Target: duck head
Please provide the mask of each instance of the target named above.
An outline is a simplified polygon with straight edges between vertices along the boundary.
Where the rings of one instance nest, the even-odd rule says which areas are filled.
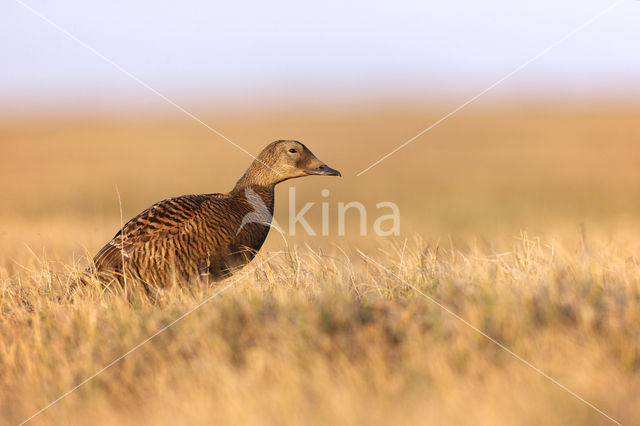
[[[247,171],[239,181],[237,186],[242,184],[247,185],[253,184],[266,185],[274,185],[285,180],[312,175],[333,176],[341,176],[340,172],[330,167],[319,159],[303,144],[294,140],[279,140],[269,144],[256,158]]]

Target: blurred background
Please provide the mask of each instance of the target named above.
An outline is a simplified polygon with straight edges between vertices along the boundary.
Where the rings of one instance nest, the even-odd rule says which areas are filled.
[[[361,236],[355,211],[345,237],[337,237],[337,203],[357,200],[367,205],[370,234],[380,201],[397,202],[401,212],[401,239],[420,233],[435,239],[530,233],[579,232],[580,227],[614,230],[632,226],[640,208],[640,2],[591,0],[555,2],[547,0],[526,4],[503,0],[432,2],[330,1],[314,4],[296,2],[114,1],[99,4],[78,1],[9,0],[0,5],[0,199],[0,252],[5,258],[28,249],[65,259],[96,251],[120,227],[120,196],[124,221],[159,199],[187,193],[228,191],[252,159],[169,102],[161,94],[255,155],[272,139],[300,139],[324,161],[343,172],[343,179],[311,178],[289,182],[279,187],[276,219],[288,223],[287,186],[297,186],[297,203],[317,202],[306,217],[317,224],[321,201],[330,203],[330,236],[308,236],[302,229],[289,241],[310,241],[319,246],[355,240],[362,246],[373,239]],[[357,173],[578,28],[576,33],[394,155],[357,178]],[[270,235],[268,247],[282,247],[281,237]],[[324,188],[331,190],[328,199],[319,195]]]

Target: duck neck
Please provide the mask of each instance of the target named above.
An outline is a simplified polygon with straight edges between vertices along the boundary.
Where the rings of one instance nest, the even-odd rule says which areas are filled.
[[[255,195],[259,196],[264,202],[269,211],[273,214],[274,204],[275,183],[269,181],[268,173],[264,173],[261,167],[255,167],[255,161],[254,163],[237,182],[234,188],[230,191],[229,195],[234,196],[243,196],[248,198]]]
[[[274,172],[266,166],[260,161],[256,159],[249,167],[237,182],[232,192],[246,188],[255,186],[266,187],[273,187],[279,180],[273,176]]]

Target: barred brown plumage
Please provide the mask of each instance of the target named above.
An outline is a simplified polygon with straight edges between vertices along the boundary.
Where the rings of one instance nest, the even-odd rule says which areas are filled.
[[[132,219],[97,253],[89,270],[102,281],[118,280],[122,284],[127,277],[141,282],[146,286],[166,287],[176,283],[186,283],[193,278],[204,277],[216,281],[224,278],[251,261],[264,242],[268,234],[274,206],[274,188],[276,184],[285,180],[310,175],[341,175],[338,171],[331,168],[316,158],[307,147],[298,141],[280,140],[269,144],[258,156],[228,194],[218,194],[186,195],[164,200],[153,205]]]

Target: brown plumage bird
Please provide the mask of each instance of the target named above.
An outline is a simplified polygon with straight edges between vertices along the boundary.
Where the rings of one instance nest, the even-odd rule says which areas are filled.
[[[174,282],[185,283],[194,278],[206,277],[210,280],[220,280],[250,262],[261,247],[269,232],[274,206],[274,186],[284,180],[311,175],[341,176],[338,171],[329,167],[321,161],[301,142],[290,140],[279,140],[270,144],[262,151],[228,194],[185,195],[160,201],[130,220],[95,256],[91,270],[102,281],[116,279],[122,283],[124,277],[141,281],[146,286],[170,287]]]

